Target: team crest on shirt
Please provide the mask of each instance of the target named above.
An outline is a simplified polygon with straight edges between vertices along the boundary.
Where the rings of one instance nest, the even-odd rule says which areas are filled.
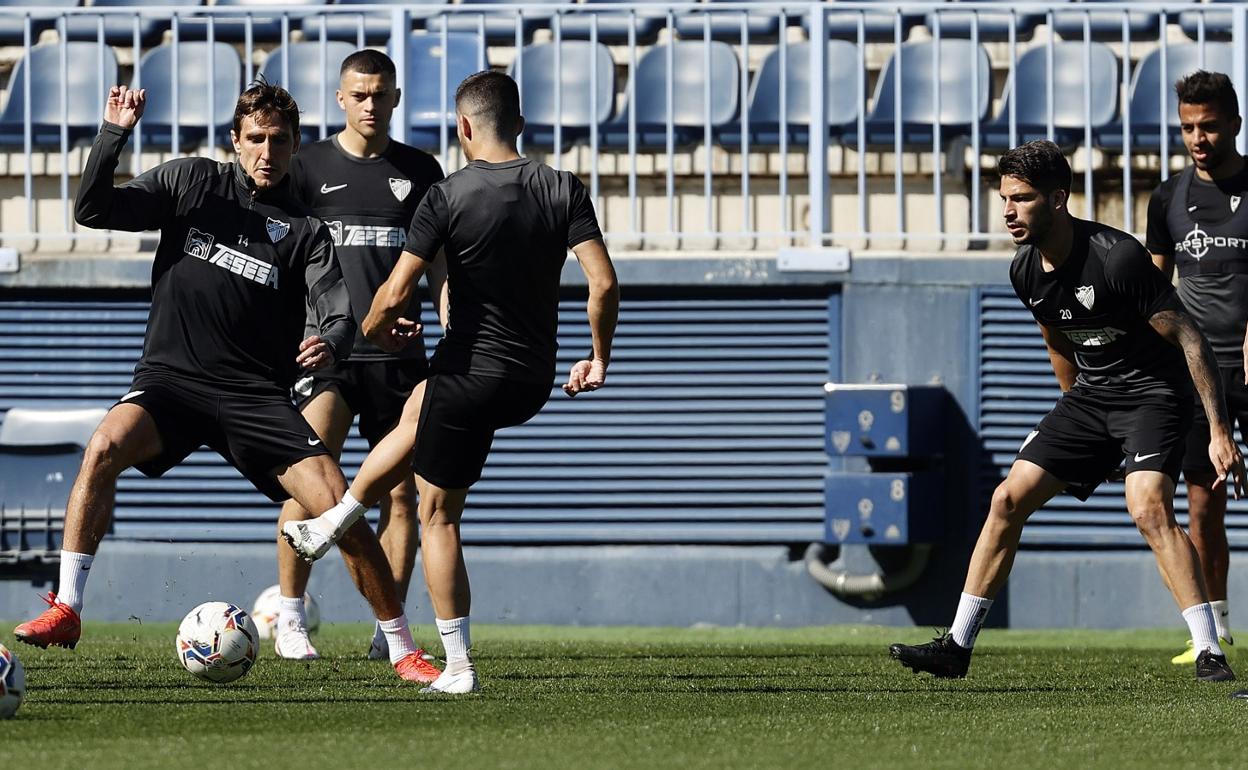
[[[288,233],[290,229],[290,223],[271,218],[267,218],[266,225],[266,229],[271,242],[276,243],[283,239]]]
[[[1241,200],[1241,196],[1235,195],[1230,197],[1230,206],[1232,213],[1235,213]]]
[[[1095,300],[1095,296],[1094,287],[1090,285],[1086,286],[1076,287],[1076,300],[1087,309],[1092,311]]]
[[[395,178],[389,178],[389,185],[392,192],[398,201],[403,201],[409,195],[412,188],[411,180]]]

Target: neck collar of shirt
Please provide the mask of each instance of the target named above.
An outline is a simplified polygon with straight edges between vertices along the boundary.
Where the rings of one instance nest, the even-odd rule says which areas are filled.
[[[257,190],[254,181],[242,167],[240,162],[236,160],[232,162],[234,181],[241,193],[248,197],[253,197],[258,200],[263,200],[284,194],[289,187],[290,173],[288,172],[276,186],[264,191]]]
[[[493,162],[482,160],[472,160],[469,165],[487,169],[505,169],[518,167],[530,162],[530,159],[521,157],[516,159],[499,162]]]

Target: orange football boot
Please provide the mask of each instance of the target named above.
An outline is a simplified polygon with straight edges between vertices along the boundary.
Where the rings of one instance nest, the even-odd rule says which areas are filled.
[[[59,601],[54,592],[49,592],[43,599],[50,607],[34,619],[18,626],[14,630],[14,635],[19,641],[45,649],[50,646],[57,646],[73,649],[79,641],[81,630],[80,616],[70,606]]]

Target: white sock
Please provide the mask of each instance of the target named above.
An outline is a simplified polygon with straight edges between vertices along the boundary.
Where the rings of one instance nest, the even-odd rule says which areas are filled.
[[[448,620],[436,619],[436,623],[444,649],[449,670],[455,664],[470,663],[469,653],[471,644],[468,616]]]
[[[295,623],[306,628],[306,610],[302,597],[296,598],[291,598],[284,596],[279,596],[279,603],[278,627],[279,631]]]
[[[333,536],[335,540],[340,537],[358,520],[367,512],[368,508],[357,501],[347,491],[339,503],[321,515],[321,519],[332,527]]]
[[[1189,628],[1193,643],[1193,648],[1198,654],[1202,651],[1208,650],[1217,655],[1223,654],[1218,641],[1213,611],[1209,603],[1201,603],[1182,610],[1182,615]]]
[[[385,635],[381,628],[380,621],[376,621],[375,624],[375,629],[372,646],[379,649],[385,642]],[[405,615],[405,602],[399,603]]]
[[[95,555],[85,554],[62,550],[60,556],[59,582],[57,596],[59,601],[69,606],[77,613],[81,613],[83,605],[86,584],[93,561]]]
[[[950,631],[955,643],[964,648],[969,649],[973,648],[976,638],[993,603],[992,599],[980,597],[963,592],[960,598],[954,621]]]
[[[1219,638],[1233,644],[1233,639],[1230,628],[1229,617],[1229,605],[1227,600],[1218,600],[1209,602],[1213,613],[1216,631]]]
[[[396,618],[377,622],[385,637],[388,647],[389,659],[392,665],[396,663],[407,655],[415,651],[416,647],[405,614],[402,614]]]

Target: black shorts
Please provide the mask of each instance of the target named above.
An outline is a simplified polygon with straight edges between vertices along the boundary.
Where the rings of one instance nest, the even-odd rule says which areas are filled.
[[[424,357],[410,359],[377,361],[348,361],[311,373],[298,381],[294,388],[295,403],[302,410],[308,402],[325,390],[333,388],[340,394],[353,414],[359,416],[359,435],[366,439],[371,448],[393,429],[398,422],[407,399],[415,387],[428,376],[428,363]]]
[[[279,503],[290,497],[272,474],[273,470],[309,457],[328,453],[320,439],[288,399],[279,394],[263,395],[228,392],[179,377],[146,374],[136,376],[129,392],[116,403],[138,404],[155,420],[163,446],[162,454],[135,466],[148,477],[159,477],[204,444],[216,451],[271,500]]]
[[[1064,395],[1028,437],[1018,453],[1018,459],[1032,462],[1069,485],[1066,491],[1083,501],[1125,460],[1127,474],[1140,469],[1164,472],[1177,483],[1185,445],[1185,437],[1191,423],[1190,396],[1163,393],[1142,395],[1109,394],[1073,389]]]
[[[479,480],[496,430],[522,424],[537,414],[551,395],[552,383],[525,382],[507,378],[468,374],[433,373],[427,380],[419,421],[413,464],[414,473],[442,489],[465,489]]]
[[[1189,481],[1194,474],[1199,479],[1212,477],[1214,469],[1208,455],[1210,436],[1209,423],[1202,404],[1198,397],[1195,402],[1192,427],[1188,434],[1182,468]],[[1227,413],[1233,427],[1238,424],[1241,437],[1248,436],[1248,388],[1244,384],[1244,373],[1241,367],[1219,369]]]

